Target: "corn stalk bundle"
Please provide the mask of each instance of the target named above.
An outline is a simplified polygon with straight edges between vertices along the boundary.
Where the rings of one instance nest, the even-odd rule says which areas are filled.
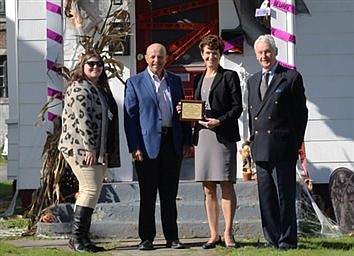
[[[60,118],[53,120],[53,132],[47,132],[46,141],[42,152],[43,162],[41,170],[40,187],[33,193],[30,208],[26,216],[30,218],[28,231],[24,235],[31,235],[35,234],[37,222],[42,220],[45,215],[52,214],[52,210],[61,202],[65,202],[65,198],[62,196],[61,187],[62,178],[68,167],[61,153],[57,148],[62,128]],[[93,50],[101,55],[105,63],[105,70],[108,75],[108,79],[117,78],[125,85],[125,83],[121,78],[124,65],[115,58],[117,50],[124,51],[124,42],[129,35],[130,31],[129,13],[125,10],[119,9],[112,12],[112,0],[101,29],[95,29],[91,36],[85,35],[79,37],[79,43],[84,48],[84,52],[89,50]],[[45,122],[45,115],[49,108],[53,107],[53,101],[57,95],[48,98],[48,100],[43,106],[38,115],[37,126]],[[67,81],[70,77],[70,70],[62,64],[55,64],[55,67],[61,69],[61,76]],[[117,21],[121,25],[117,31]],[[72,176],[76,179],[73,173]]]

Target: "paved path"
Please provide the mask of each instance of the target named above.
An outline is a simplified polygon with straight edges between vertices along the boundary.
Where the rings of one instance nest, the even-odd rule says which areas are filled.
[[[180,240],[190,248],[186,249],[169,249],[165,248],[165,240],[159,239],[154,242],[155,249],[150,251],[141,251],[137,250],[137,245],[139,241],[135,239],[119,240],[104,240],[96,241],[98,245],[103,246],[106,248],[105,254],[109,253],[113,256],[118,255],[122,255],[126,256],[131,255],[135,255],[178,256],[185,256],[189,255],[198,256],[218,256],[217,249],[205,250],[200,247],[207,239],[203,238],[194,238],[192,239],[182,239]],[[25,239],[9,240],[5,242],[23,248],[56,248],[61,249],[67,251],[71,251],[67,246],[67,239],[45,239],[35,240],[31,239]]]

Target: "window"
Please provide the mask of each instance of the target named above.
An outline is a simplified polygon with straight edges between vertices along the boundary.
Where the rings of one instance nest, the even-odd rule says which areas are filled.
[[[5,0],[0,0],[0,18],[6,18],[5,14],[6,16],[5,9]]]
[[[6,55],[0,55],[0,98],[7,98],[8,96],[7,78],[7,60]]]

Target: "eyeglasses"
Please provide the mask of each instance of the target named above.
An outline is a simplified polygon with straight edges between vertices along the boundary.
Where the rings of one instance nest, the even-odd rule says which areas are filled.
[[[93,68],[96,64],[97,67],[102,67],[104,64],[104,62],[100,60],[98,61],[87,61],[86,63],[89,67]]]

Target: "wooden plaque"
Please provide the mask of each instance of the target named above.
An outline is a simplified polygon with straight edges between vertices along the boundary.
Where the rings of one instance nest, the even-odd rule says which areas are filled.
[[[197,100],[181,100],[181,107],[180,120],[183,121],[197,121],[202,120],[204,119],[205,109],[205,101]]]

